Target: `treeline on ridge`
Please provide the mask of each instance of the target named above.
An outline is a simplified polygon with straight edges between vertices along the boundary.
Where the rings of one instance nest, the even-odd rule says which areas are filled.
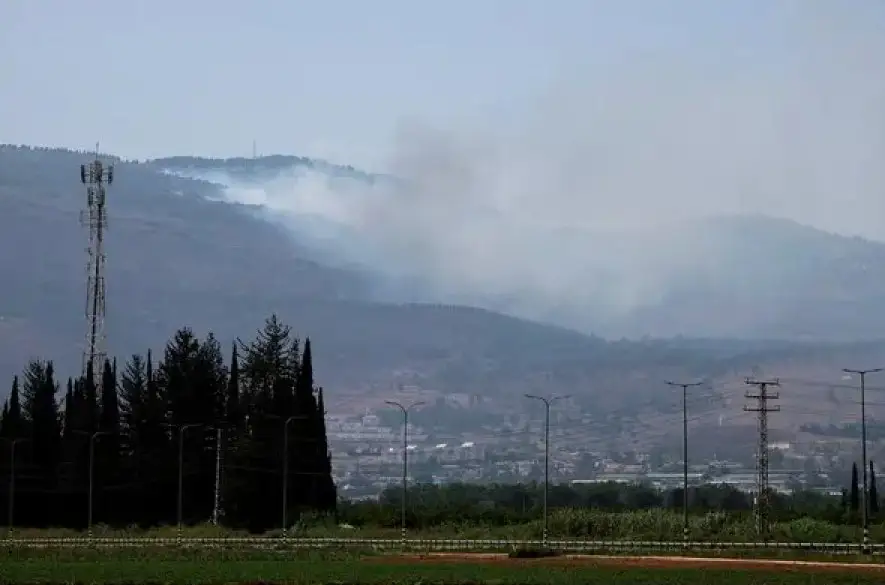
[[[217,510],[220,524],[258,532],[280,527],[284,467],[287,479],[287,509],[294,522],[302,511],[334,512],[336,497],[324,419],[323,390],[314,384],[310,339],[300,340],[274,314],[251,342],[235,341],[227,363],[221,346],[211,333],[201,340],[187,327],[176,332],[157,361],[150,353],[132,356],[118,373],[116,360],[104,361],[99,394],[91,372],[79,379],[68,379],[63,394],[51,361],[32,361],[14,381],[0,418],[0,473],[5,480],[0,487],[0,499],[8,502],[14,471],[14,522],[16,526],[85,528],[88,523],[90,464],[93,489],[92,522],[118,526],[175,524],[178,518],[179,470],[181,474],[181,510],[184,523],[208,522]],[[10,524],[6,505],[0,506],[0,524]]]

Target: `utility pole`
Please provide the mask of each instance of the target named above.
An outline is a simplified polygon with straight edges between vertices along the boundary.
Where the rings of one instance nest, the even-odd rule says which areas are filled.
[[[543,503],[543,530],[542,537],[545,547],[548,540],[548,503],[549,481],[549,448],[550,410],[551,404],[558,400],[566,399],[570,396],[553,396],[549,398],[525,393],[525,397],[543,402],[545,406],[545,465],[544,480]]]
[[[407,497],[408,459],[407,453],[408,451],[408,414],[410,410],[418,406],[425,404],[422,400],[406,406],[396,401],[387,400],[385,403],[396,407],[400,409],[403,415],[403,452],[402,459],[403,463],[402,474],[402,490],[401,513],[401,544],[403,549],[405,549],[406,543],[406,531]]]
[[[860,378],[861,407],[862,461],[863,473],[861,497],[862,505],[863,554],[869,554],[869,531],[868,524],[869,516],[868,471],[866,427],[865,406],[865,376],[868,374],[882,372],[884,368],[879,368],[863,370],[845,368],[842,371],[849,374],[857,374]]]
[[[10,474],[8,488],[8,522],[7,539],[11,540],[13,538],[14,520],[14,504],[15,482],[15,464],[16,444],[30,441],[26,438],[18,438],[12,439],[4,438],[0,438],[1,440],[10,444]]]
[[[689,539],[689,510],[688,479],[688,462],[687,415],[687,388],[694,387],[702,385],[702,382],[686,383],[676,383],[668,380],[666,384],[670,386],[682,388],[683,422],[683,542],[687,546]]]
[[[764,381],[747,378],[745,384],[758,387],[758,393],[747,392],[744,397],[758,401],[756,406],[745,406],[744,410],[748,412],[756,412],[758,416],[758,429],[759,437],[757,459],[757,488],[756,510],[757,532],[763,538],[767,537],[768,528],[769,502],[768,475],[769,471],[768,446],[768,412],[780,412],[780,406],[770,406],[768,401],[780,399],[777,392],[771,394],[767,391],[769,386],[780,387],[779,380]]]

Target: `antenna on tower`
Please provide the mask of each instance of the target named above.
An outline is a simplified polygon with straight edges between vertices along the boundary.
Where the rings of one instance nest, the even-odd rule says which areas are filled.
[[[104,233],[107,228],[106,189],[113,181],[113,165],[104,165],[99,158],[99,143],[96,143],[93,161],[80,167],[80,182],[86,186],[87,203],[86,209],[81,212],[81,222],[88,230],[87,267],[87,289],[85,313],[87,320],[87,331],[82,366],[82,373],[84,380],[90,373],[96,392],[100,391],[102,378],[101,371],[106,357],[105,346],[105,300],[106,296],[105,281]]]

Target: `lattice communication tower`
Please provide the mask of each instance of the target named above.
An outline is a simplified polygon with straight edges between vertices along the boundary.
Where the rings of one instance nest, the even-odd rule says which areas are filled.
[[[86,186],[87,202],[86,209],[81,212],[81,223],[88,228],[89,238],[87,252],[87,288],[86,303],[87,333],[82,365],[82,371],[84,380],[91,369],[96,390],[100,391],[103,364],[106,358],[105,341],[105,303],[106,299],[104,237],[108,225],[106,206],[107,187],[113,182],[113,165],[104,165],[99,159],[97,144],[95,158],[91,163],[80,166],[80,180]]]

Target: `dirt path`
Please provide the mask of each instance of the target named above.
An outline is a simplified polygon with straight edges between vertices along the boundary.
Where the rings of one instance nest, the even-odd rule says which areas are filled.
[[[522,563],[536,565],[565,567],[598,566],[650,568],[692,568],[735,569],[794,572],[837,572],[842,573],[853,572],[876,573],[885,576],[885,564],[840,562],[777,560],[772,559],[707,558],[703,557],[657,556],[562,555],[557,557],[536,559],[510,559],[506,554],[496,553],[428,553],[416,554],[386,555],[367,558],[365,561],[396,564],[435,563],[516,564]]]

